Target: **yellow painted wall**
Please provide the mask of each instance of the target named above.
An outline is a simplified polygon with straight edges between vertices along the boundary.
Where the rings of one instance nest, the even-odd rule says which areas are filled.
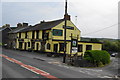
[[[32,31],[28,31],[27,34],[29,39],[32,39]]]
[[[39,33],[39,39],[42,39],[42,30],[40,30]]]
[[[18,50],[19,47],[19,43],[17,38],[16,40],[16,47]]]
[[[46,48],[45,49],[46,52],[54,52],[54,44],[58,44],[58,48],[57,53],[62,53],[63,55],[64,51],[59,51],[60,47],[60,44],[58,43],[65,43],[62,41],[54,41],[50,42],[52,41],[48,41],[46,42],[46,46],[47,48],[47,43],[50,43],[50,50]],[[66,54],[70,54],[70,52],[71,46],[70,48],[71,44],[70,42],[67,42],[66,49]]]
[[[37,50],[37,44],[39,44],[38,49],[39,51],[41,48],[41,42],[35,42],[35,46],[34,50]]]
[[[21,33],[21,37],[22,39],[25,38],[25,33],[23,33],[25,32]]]
[[[78,56],[79,55],[83,54],[83,56],[86,50],[86,45],[92,45],[92,50],[102,50],[102,44],[98,43],[86,43],[78,42],[78,45],[81,44],[83,45],[83,51],[82,52],[78,52]]]
[[[67,26],[75,27],[74,28],[74,30],[68,29],[66,30],[67,34],[66,36],[66,40],[71,40],[71,36],[70,38],[72,32],[73,39],[74,38],[78,39],[77,38],[77,34],[80,41],[80,31],[71,21],[67,20]],[[53,40],[54,39],[64,40],[64,31],[63,27],[64,23],[64,20],[63,22],[59,24],[55,27],[51,28],[54,29],[56,29],[63,30],[63,35],[63,36],[52,36]]]

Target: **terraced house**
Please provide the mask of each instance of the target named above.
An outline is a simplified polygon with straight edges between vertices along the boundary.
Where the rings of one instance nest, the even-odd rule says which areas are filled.
[[[63,54],[64,52],[64,30],[65,16],[67,20],[67,25],[66,29],[67,27],[66,34],[66,54],[75,54],[77,53],[79,55],[83,55],[86,50],[101,50],[102,46],[102,44],[101,43],[97,43],[96,41],[96,43],[80,41],[80,39],[81,35],[80,37],[81,32],[72,22],[70,18],[70,15],[66,14],[63,19],[53,20],[55,21],[50,21],[44,22],[46,21],[41,21],[41,22],[33,26],[29,26],[29,27],[19,31],[17,34],[16,48],[22,50],[28,50],[39,51],[51,53],[53,54],[54,53],[58,53]]]

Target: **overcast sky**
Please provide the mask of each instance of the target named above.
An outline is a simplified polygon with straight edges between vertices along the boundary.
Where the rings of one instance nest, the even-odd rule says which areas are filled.
[[[72,21],[81,31],[81,36],[84,37],[88,37],[107,38],[118,38],[118,1],[120,1],[120,0],[68,0],[68,14],[72,15],[71,16]],[[2,0],[2,3],[0,3],[1,7],[0,9],[2,13],[0,16],[1,18],[2,16],[2,22],[0,25],[1,26],[5,24],[9,24],[12,26],[16,26],[17,23],[20,23],[27,22],[32,25],[36,24],[43,20],[48,21],[59,19],[63,18],[64,14],[64,0]],[[77,17],[77,18],[75,17],[76,15]]]

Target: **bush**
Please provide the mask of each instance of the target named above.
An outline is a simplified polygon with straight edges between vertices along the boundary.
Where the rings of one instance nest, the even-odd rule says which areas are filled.
[[[109,63],[110,63],[110,55],[107,51],[95,50],[89,50],[85,52],[84,59],[90,62],[91,63],[92,63],[97,66],[105,65]]]

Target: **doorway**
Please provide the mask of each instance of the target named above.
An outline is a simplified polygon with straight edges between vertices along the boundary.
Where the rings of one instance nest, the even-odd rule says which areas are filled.
[[[58,44],[54,44],[54,52],[57,52],[58,50]]]
[[[39,43],[37,43],[36,45],[36,49],[38,52],[39,47]]]
[[[35,44],[35,42],[32,42],[32,50],[34,50]]]
[[[24,45],[24,50],[26,50],[27,45],[26,41]]]

